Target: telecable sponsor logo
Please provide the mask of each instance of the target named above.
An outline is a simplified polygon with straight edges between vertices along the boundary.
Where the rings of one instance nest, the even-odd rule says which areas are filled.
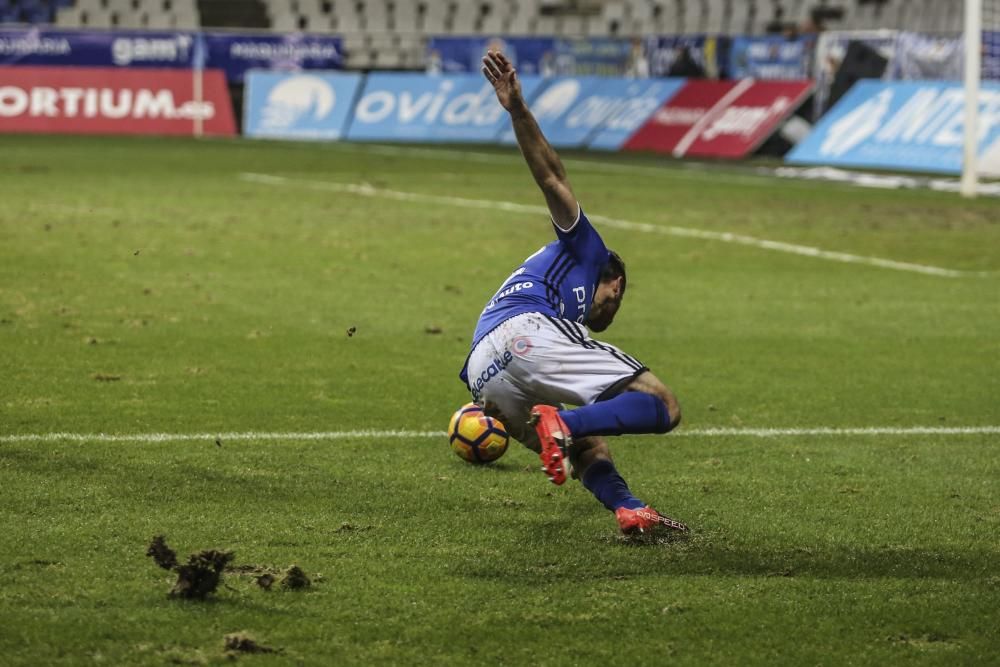
[[[487,383],[505,369],[510,364],[513,359],[513,353],[509,350],[504,352],[501,356],[495,357],[492,361],[471,384],[470,388],[471,390],[474,402],[479,402],[482,396],[482,390]]]

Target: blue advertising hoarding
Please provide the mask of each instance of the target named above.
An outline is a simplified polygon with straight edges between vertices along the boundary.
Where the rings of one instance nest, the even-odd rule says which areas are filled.
[[[631,40],[612,38],[500,37],[466,37],[438,36],[428,39],[427,52],[431,70],[447,73],[478,73],[482,65],[481,59],[488,50],[500,50],[511,60],[520,73],[541,76],[574,75],[590,75],[619,76],[625,73],[632,51]]]
[[[797,80],[810,78],[812,70],[812,58],[815,42],[813,37],[802,37],[791,39],[781,36],[759,36],[757,37],[733,37],[729,46],[727,77],[736,79],[749,78],[772,80]]]
[[[252,70],[246,74],[246,91],[244,97],[243,131],[246,136],[270,138],[336,140],[342,137],[362,79],[361,74],[322,71],[288,73]]]
[[[225,70],[229,83],[240,83],[247,69],[258,68],[291,70],[304,69],[340,69],[344,65],[340,37],[293,34],[285,35],[246,33],[205,33],[185,31],[82,30],[0,29],[0,65],[73,66],[174,68],[191,68],[198,63],[208,68]]]
[[[641,80],[601,77],[558,77],[548,80],[530,103],[540,127],[552,145],[561,148],[580,148],[589,146],[616,151],[635,130],[639,127],[683,85],[684,79],[649,79]],[[512,144],[516,141],[512,131],[505,130],[500,137],[502,143]]]
[[[427,41],[427,58],[432,64],[430,69],[446,73],[478,73],[482,65],[481,59],[488,50],[500,50],[508,57],[522,75],[551,75],[555,73],[555,39],[551,37],[472,37],[434,36]]]
[[[340,37],[309,35],[300,33],[282,34],[205,33],[206,67],[224,69],[231,83],[242,83],[245,72],[251,69],[294,70],[323,70],[342,69],[344,64],[342,45]]]
[[[631,39],[592,37],[571,39],[562,38],[555,40],[555,74],[564,75],[573,75],[624,76],[628,67],[630,58],[633,54]]]
[[[103,66],[169,68],[190,68],[194,63],[196,32],[56,30],[29,28],[0,30],[0,65],[64,66]]]
[[[995,30],[991,31],[984,31],[983,36],[983,45],[982,78],[995,81],[1000,80],[1000,30]]]
[[[434,142],[493,142],[504,126],[509,123],[506,114],[497,101],[493,88],[481,75],[465,74],[434,76],[417,73],[370,73],[355,107],[347,138],[351,140],[372,140]],[[520,78],[524,95],[529,98],[541,82],[538,77],[525,76]]]
[[[685,85],[686,79],[673,78],[640,81],[616,79],[610,79],[593,96],[595,106],[606,104],[610,111],[596,130],[590,134],[586,146],[593,149],[617,151],[621,149],[624,144],[654,113],[671,99]]]
[[[599,87],[604,79],[597,77],[568,77],[546,78],[533,97],[528,98],[529,104],[541,130],[552,145],[558,147],[571,147],[580,145],[585,137],[561,121],[572,111],[574,107]],[[499,137],[501,143],[513,145],[517,141],[511,128],[505,127]]]
[[[962,168],[965,93],[960,83],[935,81],[905,82],[885,82],[877,80],[865,80],[856,84],[822,119],[808,136],[787,157],[788,162],[798,164],[815,164],[957,174]],[[980,93],[979,148],[986,170],[1000,168],[990,162],[1000,158],[1000,84],[984,82]]]
[[[507,116],[496,100],[494,90],[480,75],[429,75],[418,73],[372,73],[367,76],[330,72],[280,73],[253,70],[248,76],[245,100],[244,134],[255,137],[374,141],[515,143]],[[553,145],[616,150],[656,111],[683,86],[683,79],[636,80],[600,77],[557,77],[545,80],[538,77],[521,77],[522,89],[544,131]]]
[[[643,47],[649,66],[649,74],[654,77],[664,77],[671,76],[671,70],[685,53],[703,72],[702,76],[712,77],[718,70],[718,55],[720,40],[704,35],[667,35],[665,36],[650,36],[643,39]],[[676,76],[694,76],[691,72]]]

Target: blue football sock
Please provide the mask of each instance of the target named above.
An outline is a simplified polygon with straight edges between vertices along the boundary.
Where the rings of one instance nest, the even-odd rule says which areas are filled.
[[[657,433],[664,433],[669,430],[670,420],[666,407],[661,399],[653,395],[640,392],[625,392],[609,400],[584,406],[571,410],[561,410],[559,414],[575,438],[591,435],[611,435]]]
[[[584,486],[608,509],[613,512],[621,507],[635,509],[645,506],[645,503],[633,496],[626,483],[610,460],[602,459],[591,464],[584,473],[581,480]]]

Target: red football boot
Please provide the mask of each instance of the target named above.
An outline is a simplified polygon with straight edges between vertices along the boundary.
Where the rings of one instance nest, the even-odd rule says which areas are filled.
[[[647,533],[660,526],[673,530],[683,532],[688,531],[687,525],[660,514],[647,505],[636,509],[618,508],[615,513],[619,526],[623,534],[629,535],[637,533]]]
[[[537,405],[532,409],[530,422],[534,427],[538,435],[541,447],[540,457],[543,464],[543,470],[553,484],[560,485],[565,484],[569,467],[568,456],[568,450],[572,442],[570,431],[559,415],[556,407],[545,405]]]

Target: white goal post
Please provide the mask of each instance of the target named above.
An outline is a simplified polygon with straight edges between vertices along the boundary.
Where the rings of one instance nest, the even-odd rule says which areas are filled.
[[[964,67],[965,109],[964,138],[964,156],[961,183],[961,194],[966,197],[975,197],[978,189],[978,151],[979,139],[978,134],[980,102],[979,98],[982,67],[983,31],[982,0],[965,0],[964,39],[965,60]]]
[[[984,177],[992,179],[1000,177],[1000,116],[996,113],[1000,107],[1000,0],[964,0],[964,96],[965,100],[963,162],[961,193],[968,197],[974,197],[980,189],[980,180]]]

